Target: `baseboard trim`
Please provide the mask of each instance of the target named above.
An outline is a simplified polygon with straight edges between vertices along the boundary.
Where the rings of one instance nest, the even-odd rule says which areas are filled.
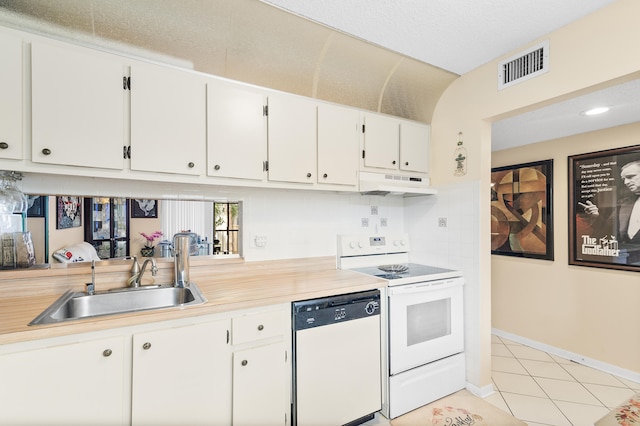
[[[640,373],[590,358],[546,344],[520,336],[498,329],[492,327],[492,334],[496,335],[533,348],[570,360],[579,364],[582,364],[610,374],[638,383],[640,383]]]
[[[494,389],[493,384],[491,384],[481,387],[479,387],[471,383],[467,382],[466,385],[466,389],[470,392],[479,397],[484,399],[485,398],[493,394],[494,393]]]

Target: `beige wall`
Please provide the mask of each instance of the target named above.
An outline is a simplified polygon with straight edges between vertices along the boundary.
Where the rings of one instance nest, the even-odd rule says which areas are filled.
[[[640,77],[640,55],[636,54],[640,37],[640,27],[636,22],[640,12],[640,2],[636,0],[619,0],[597,12],[531,43],[531,45],[548,38],[550,45],[550,72],[501,91],[497,91],[497,62],[530,46],[525,46],[460,77],[443,93],[434,113],[432,123],[432,162],[431,167],[434,185],[463,181],[478,181],[480,185],[477,209],[480,220],[477,269],[474,278],[478,280],[478,300],[480,315],[474,319],[480,352],[480,373],[475,385],[490,385],[491,355],[491,301],[490,208],[491,130],[491,122],[503,118],[612,84]],[[453,176],[453,153],[456,147],[457,135],[461,130],[464,135],[464,144],[468,152],[468,175],[462,179]],[[617,281],[618,273],[600,273],[612,281]],[[571,317],[575,312],[564,312],[565,317]],[[577,293],[575,298],[583,297],[585,293]],[[607,325],[599,323],[598,327],[607,329]],[[540,263],[540,270],[548,266]],[[528,318],[532,323],[537,318]]]
[[[554,159],[553,203],[554,239],[555,258],[554,262],[492,255],[492,321],[493,327],[587,357],[636,372],[640,372],[640,324],[637,319],[640,308],[640,277],[638,273],[568,265],[568,156],[613,148],[640,144],[640,123],[495,152],[492,161],[493,167],[550,159]]]

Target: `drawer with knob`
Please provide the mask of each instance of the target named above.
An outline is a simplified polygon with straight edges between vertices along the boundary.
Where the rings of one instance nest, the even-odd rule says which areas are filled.
[[[268,338],[285,334],[289,332],[288,312],[281,310],[275,311],[263,312],[248,314],[232,318],[232,336],[233,344],[236,345],[262,339]]]

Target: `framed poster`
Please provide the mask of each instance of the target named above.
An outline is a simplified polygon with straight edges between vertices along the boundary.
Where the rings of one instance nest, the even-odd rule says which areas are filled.
[[[503,167],[493,168],[491,175],[491,254],[550,260],[554,259],[552,194],[553,172],[553,160],[546,160]]]
[[[569,175],[569,264],[575,265],[636,271],[640,271],[640,145],[572,156],[568,157]]]
[[[56,199],[57,210],[56,221],[56,229],[64,229],[76,227],[81,227],[81,216],[82,208],[81,197],[69,196],[57,196]]]
[[[158,218],[157,205],[157,200],[141,199],[133,199],[131,203],[131,218]]]

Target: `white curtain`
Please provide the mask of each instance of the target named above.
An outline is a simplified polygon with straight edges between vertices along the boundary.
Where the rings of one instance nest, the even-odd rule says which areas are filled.
[[[172,240],[175,233],[182,232],[193,232],[197,234],[204,240],[205,236],[209,241],[213,241],[213,202],[168,200],[160,200],[160,215],[162,219],[162,232],[166,239]]]

